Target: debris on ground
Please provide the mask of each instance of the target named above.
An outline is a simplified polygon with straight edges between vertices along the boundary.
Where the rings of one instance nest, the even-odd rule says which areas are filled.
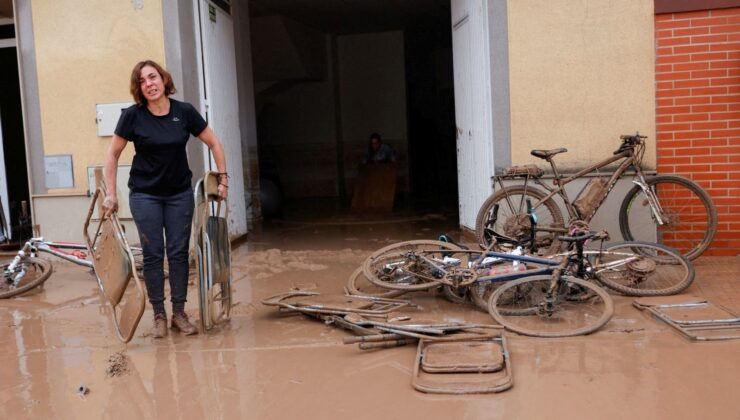
[[[108,358],[108,365],[106,369],[106,373],[107,377],[115,377],[120,376],[129,372],[129,366],[128,368],[129,359],[127,355],[123,352],[119,352],[112,355]]]
[[[77,389],[77,394],[82,397],[88,394],[89,394],[90,390],[85,384],[80,384]]]

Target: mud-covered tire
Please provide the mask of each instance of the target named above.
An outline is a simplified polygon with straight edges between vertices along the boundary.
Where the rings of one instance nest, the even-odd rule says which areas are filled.
[[[676,175],[660,175],[646,179],[648,187],[655,191],[661,206],[669,219],[666,225],[658,226],[640,187],[636,185],[627,193],[620,207],[619,218],[620,230],[624,239],[628,241],[648,241],[670,246],[677,249],[690,260],[697,258],[709,247],[716,233],[718,216],[716,208],[709,194],[691,180]],[[651,237],[643,236],[641,232],[657,232],[658,232],[657,242]]]
[[[487,248],[492,242],[491,228],[495,231],[516,237],[516,239],[525,240],[529,239],[531,228],[528,228],[529,220],[526,210],[526,199],[530,198],[533,205],[547,196],[544,192],[534,187],[519,185],[513,185],[498,190],[485,201],[477,214],[475,228],[478,242]],[[535,209],[538,225],[561,229],[565,232],[564,220],[561,212],[554,200],[551,198]],[[539,251],[546,255],[556,253],[560,247],[560,243],[557,238],[561,233],[539,231],[535,239],[538,244]],[[497,203],[499,207],[495,226],[491,226],[491,215]],[[515,228],[520,224],[527,225]]]
[[[9,289],[5,276],[0,280],[0,299],[10,298],[24,293],[41,285],[52,275],[52,266],[50,262],[41,258],[35,257],[27,257],[22,260],[20,265],[26,272],[19,284],[19,286],[13,289]],[[11,261],[5,261],[0,266],[0,273],[4,273],[6,269],[9,265]],[[16,273],[18,273],[22,270],[17,270]]]
[[[505,283],[494,292],[489,302],[489,312],[494,320],[509,330],[525,335],[539,337],[565,337],[589,334],[599,329],[610,320],[614,312],[614,306],[611,298],[605,290],[587,281],[568,276],[563,278],[561,286],[558,291],[556,306],[557,317],[538,315],[538,308],[545,295],[544,288],[550,284],[551,275],[542,275],[529,277]],[[511,288],[518,288],[529,291],[527,298],[522,300],[521,307],[527,310],[511,311],[512,306],[508,296]],[[587,298],[580,298],[570,297],[570,293],[576,286]],[[500,305],[502,299],[507,303]]]
[[[415,267],[413,262],[408,261],[406,255],[410,252],[419,252],[424,251],[442,253],[446,251],[463,251],[457,246],[447,242],[431,240],[415,240],[396,243],[377,250],[366,259],[363,264],[363,272],[369,281],[380,287],[396,290],[409,291],[427,290],[441,283],[432,268],[423,266]]]
[[[394,298],[403,295],[405,292],[401,290],[390,290],[386,288],[383,288],[378,291],[372,291],[368,288],[363,287],[362,283],[367,282],[367,286],[372,286],[373,288],[377,288],[377,286],[368,281],[360,265],[349,277],[347,284],[347,290],[351,295],[371,297]]]
[[[600,283],[609,288],[629,296],[662,296],[676,294],[688,288],[695,278],[695,271],[692,263],[676,250],[658,244],[642,242],[624,242],[608,245],[595,259],[596,277]],[[612,262],[613,267],[601,269],[598,266]]]

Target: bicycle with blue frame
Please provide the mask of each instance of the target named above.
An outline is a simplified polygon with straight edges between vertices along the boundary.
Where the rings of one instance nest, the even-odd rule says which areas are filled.
[[[690,285],[694,277],[693,265],[677,251],[654,243],[630,242],[604,245],[607,234],[574,229],[571,236],[560,236],[557,240],[574,244],[570,251],[546,257],[495,251],[491,249],[471,250],[450,242],[426,240],[401,242],[378,250],[365,260],[362,269],[365,276],[371,283],[386,289],[410,292],[442,286],[458,292],[464,291],[478,307],[488,311],[495,320],[510,330],[527,335],[545,337],[560,337],[587,334],[597,330],[609,321],[613,313],[613,302],[609,295],[597,282],[621,293],[636,296],[651,296],[677,293]],[[594,240],[602,242],[598,249],[586,249],[585,244]]]

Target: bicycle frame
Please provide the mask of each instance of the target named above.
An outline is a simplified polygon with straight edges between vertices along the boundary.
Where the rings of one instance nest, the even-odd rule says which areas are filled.
[[[60,242],[44,241],[44,237],[30,238],[18,252],[5,271],[12,272],[25,256],[34,256],[41,252],[45,252],[70,262],[90,268],[92,268],[92,262],[85,258],[81,258],[71,253],[61,251],[65,249],[86,251],[87,247],[82,244]]]
[[[645,143],[639,143],[597,163],[590,166],[568,177],[564,177],[558,170],[552,156],[545,159],[550,165],[553,171],[555,187],[551,187],[545,183],[538,177],[526,176],[524,182],[525,194],[530,177],[538,185],[545,189],[546,196],[532,205],[534,210],[556,195],[561,197],[571,220],[578,219],[589,222],[601,206],[617,182],[631,166],[635,171],[636,178],[632,182],[639,186],[646,195],[653,215],[659,224],[664,224],[664,220],[661,216],[662,209],[656,196],[647,186],[646,178],[636,157],[642,155]],[[623,160],[610,177],[597,205],[587,216],[579,214],[565,190],[565,186],[577,179],[594,172],[620,160]],[[567,228],[542,227],[537,226],[536,231],[563,233],[567,232]],[[502,189],[505,187],[503,181],[513,177],[504,175],[493,176],[494,184],[498,183]],[[511,209],[515,207],[507,195],[506,199]],[[640,148],[636,153],[635,148]]]

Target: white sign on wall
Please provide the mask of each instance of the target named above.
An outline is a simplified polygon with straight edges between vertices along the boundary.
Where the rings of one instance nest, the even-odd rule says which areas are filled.
[[[45,183],[47,189],[60,188],[73,188],[74,186],[72,155],[44,155]]]

